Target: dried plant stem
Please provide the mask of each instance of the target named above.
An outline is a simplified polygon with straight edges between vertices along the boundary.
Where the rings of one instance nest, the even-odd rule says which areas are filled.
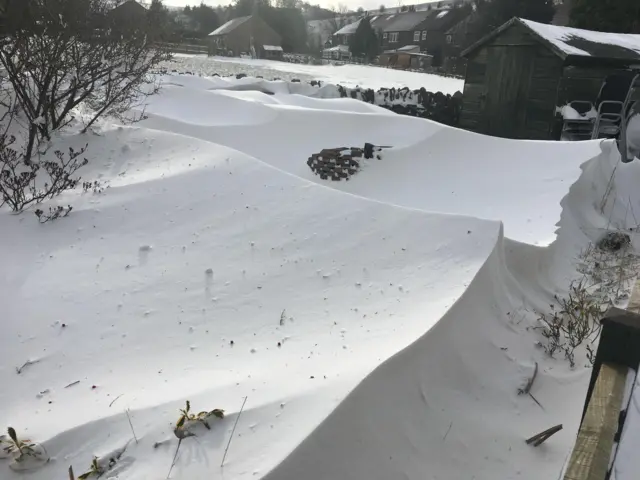
[[[137,445],[139,443],[130,417],[129,410],[130,409],[126,409],[125,412],[127,416],[128,420],[130,426],[135,440]]]
[[[238,415],[235,422],[227,445],[224,453],[222,461],[220,466],[223,467],[231,442],[234,433],[240,417],[244,408],[245,405],[248,397],[246,395]]]
[[[173,468],[174,466],[178,455],[179,449],[181,445],[182,439],[180,438],[177,446],[169,472],[166,478],[169,479]]]

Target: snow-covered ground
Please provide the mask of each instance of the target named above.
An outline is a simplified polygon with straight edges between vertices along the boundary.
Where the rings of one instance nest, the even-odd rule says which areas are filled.
[[[298,79],[302,81],[319,80],[323,82],[342,85],[346,87],[359,87],[378,89],[384,87],[419,89],[423,87],[428,91],[435,92],[441,91],[446,94],[452,94],[463,89],[464,81],[459,79],[423,73],[397,70],[371,66],[350,64],[344,65],[309,65],[267,60],[247,59],[231,57],[212,57],[192,55],[175,55],[172,60],[163,64],[166,68],[180,72],[188,72],[211,76],[215,74],[222,76],[234,75],[241,73],[255,77],[261,76],[267,79],[280,78],[284,80]]]
[[[110,187],[98,194],[70,191],[56,201],[75,206],[71,216],[40,226],[32,216],[0,212],[0,302],[3,306],[0,374],[0,423],[45,446],[52,461],[29,476],[35,480],[63,479],[70,464],[78,474],[88,470],[92,458],[127,446],[110,475],[125,480],[166,478],[178,442],[171,432],[186,399],[195,411],[223,408],[227,416],[182,442],[171,479],[266,478],[271,480],[516,479],[557,478],[573,444],[589,377],[583,355],[573,371],[563,359],[550,360],[539,347],[535,310],[543,310],[576,274],[574,262],[580,250],[607,228],[632,228],[640,208],[638,163],[621,164],[613,142],[525,142],[486,137],[390,112],[352,99],[322,99],[288,92],[300,87],[268,83],[273,95],[247,89],[252,80],[241,79],[241,90],[221,89],[220,80],[178,75],[164,77],[165,87],[147,108],[148,119],[134,127],[102,126],[96,133],[65,138],[64,144],[90,144],[85,180],[99,179]],[[366,142],[393,146],[344,184],[321,181],[305,165],[309,155],[327,147],[360,146]],[[558,422],[565,428],[539,448],[528,447],[523,440]],[[531,375],[535,361],[541,366],[533,392],[543,407],[517,392]],[[0,479],[20,478],[0,460]],[[237,425],[223,469],[219,466],[237,419]],[[133,442],[127,409],[138,440]]]

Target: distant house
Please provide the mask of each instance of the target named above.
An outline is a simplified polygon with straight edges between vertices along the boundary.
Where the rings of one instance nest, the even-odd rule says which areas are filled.
[[[282,52],[280,35],[271,28],[263,19],[256,15],[252,15],[233,19],[227,22],[214,31],[209,35],[210,45],[210,54],[217,54],[239,56],[243,53],[250,54],[255,57],[262,58],[269,57],[275,54],[272,52]],[[271,48],[280,46],[279,50]]]
[[[413,33],[413,44],[419,45],[422,52],[427,53],[433,57],[433,66],[440,67],[446,57],[447,37],[447,31],[464,19],[469,17],[471,12],[471,8],[457,8],[450,9],[434,10],[430,11],[428,16],[422,22],[415,26]]]
[[[472,10],[468,15],[445,32],[445,41],[443,51],[443,68],[447,73],[458,74],[464,74],[466,66],[466,59],[461,56],[462,51],[469,45],[474,35],[477,34],[480,17],[477,11]]]
[[[336,45],[336,46],[323,49],[322,54],[323,58],[326,59],[331,60],[346,61],[351,59],[351,54],[348,46],[344,45]]]
[[[369,21],[373,29],[378,33],[382,50],[388,52],[394,52],[405,47],[417,47],[418,51],[434,57],[434,63],[437,67],[441,63],[446,39],[446,31],[470,13],[469,9],[458,8],[434,9],[389,14],[385,13],[372,14],[369,17]],[[338,44],[348,45],[351,36],[355,34],[361,19],[344,27],[334,34]]]
[[[109,11],[107,15],[107,21],[111,27],[121,31],[140,28],[141,26],[146,24],[147,14],[148,13],[146,8],[135,0],[128,0]]]
[[[462,110],[459,124],[462,128],[494,136],[525,139],[558,139],[562,128],[562,120],[556,110],[572,101],[595,102],[606,78],[613,74],[633,68],[640,69],[640,35],[615,34],[542,24],[522,19],[514,18],[461,53],[467,60]]]

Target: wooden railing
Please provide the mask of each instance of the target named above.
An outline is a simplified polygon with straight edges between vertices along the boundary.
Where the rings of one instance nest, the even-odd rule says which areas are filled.
[[[565,472],[564,480],[603,480],[607,478],[612,451],[624,424],[620,419],[621,410],[626,406],[622,405],[627,376],[632,368],[637,373],[640,363],[640,281],[635,286],[630,302],[626,310],[614,309],[609,310],[602,322],[602,333],[593,369],[582,420],[574,448]]]

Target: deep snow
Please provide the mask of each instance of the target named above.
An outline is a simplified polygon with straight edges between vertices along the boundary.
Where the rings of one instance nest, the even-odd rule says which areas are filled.
[[[102,194],[68,192],[58,202],[75,206],[71,216],[42,226],[29,215],[0,214],[0,301],[4,307],[0,378],[0,422],[45,445],[53,461],[30,476],[36,480],[64,478],[71,463],[78,474],[88,469],[92,456],[128,446],[116,470],[122,480],[166,478],[177,441],[171,431],[185,400],[190,400],[195,411],[225,408],[227,417],[183,442],[172,478],[366,479],[425,478],[527,479],[556,478],[571,450],[589,377],[583,357],[574,371],[562,359],[551,360],[536,346],[535,311],[543,308],[574,279],[576,255],[607,228],[634,228],[640,201],[635,189],[640,175],[636,162],[622,166],[612,142],[553,143],[512,141],[485,137],[389,112],[351,99],[322,100],[283,91],[270,96],[256,91],[221,91],[216,79],[169,75],[165,90],[146,108],[150,118],[132,129],[105,125],[93,134],[66,138],[65,144],[90,143],[91,163],[83,177],[109,185]],[[326,147],[361,145],[366,141],[395,146],[345,183],[324,182],[306,167],[306,157]],[[524,439],[559,422],[565,429],[536,450],[524,444]],[[516,392],[530,375],[535,361],[541,366],[533,392],[544,408]],[[247,400],[223,469],[219,465],[244,396]],[[19,478],[1,461],[1,478]],[[132,442],[127,407],[140,443]],[[15,368],[32,361],[17,375]]]

